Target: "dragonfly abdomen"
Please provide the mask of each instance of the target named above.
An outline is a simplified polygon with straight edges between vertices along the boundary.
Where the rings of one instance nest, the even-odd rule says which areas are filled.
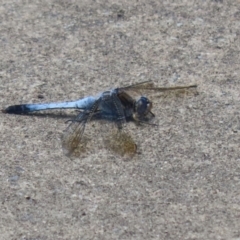
[[[87,109],[91,108],[94,103],[97,100],[93,97],[90,96],[85,98],[74,101],[46,103],[33,104],[29,104],[15,105],[7,107],[4,111],[3,109],[2,112],[6,113],[15,114],[20,114],[32,112],[37,111],[53,109],[72,109],[70,108],[77,109]]]

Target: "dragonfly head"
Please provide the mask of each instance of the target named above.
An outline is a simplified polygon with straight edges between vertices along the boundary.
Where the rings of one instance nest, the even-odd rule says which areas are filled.
[[[140,99],[135,102],[135,112],[134,116],[135,120],[146,121],[150,118],[154,117],[154,115],[151,111],[152,107],[152,102],[147,98],[143,96],[141,96]]]

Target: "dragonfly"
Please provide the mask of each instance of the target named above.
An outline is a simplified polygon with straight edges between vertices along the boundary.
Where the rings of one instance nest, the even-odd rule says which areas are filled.
[[[145,96],[140,93],[145,92],[151,91],[160,92],[172,91],[176,90],[196,88],[197,85],[162,87],[156,87],[152,81],[150,80],[123,87],[116,88],[102,92],[96,96],[89,96],[73,101],[31,104],[12,105],[3,110],[4,113],[15,114],[26,114],[32,112],[53,109],[75,109],[79,112],[75,118],[67,121],[70,122],[62,137],[62,146],[64,154],[70,157],[73,156],[80,156],[84,153],[91,151],[96,145],[99,146],[98,140],[99,134],[102,139],[103,146],[113,152],[122,156],[134,156],[137,151],[137,145],[128,130],[127,127],[128,122],[133,122],[137,124],[144,124],[153,125],[152,120],[155,116],[152,111],[153,105],[152,101]],[[98,130],[97,136],[93,134],[88,134],[93,130]],[[139,93],[141,94],[136,99],[133,93]]]

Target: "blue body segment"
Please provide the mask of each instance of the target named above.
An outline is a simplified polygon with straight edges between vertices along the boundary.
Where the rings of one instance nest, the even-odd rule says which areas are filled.
[[[6,113],[18,114],[32,112],[36,111],[52,109],[72,109],[70,108],[77,109],[90,109],[96,100],[97,99],[91,96],[88,96],[88,97],[74,101],[64,102],[47,103],[37,104],[28,104],[16,105],[10,106],[3,111]]]

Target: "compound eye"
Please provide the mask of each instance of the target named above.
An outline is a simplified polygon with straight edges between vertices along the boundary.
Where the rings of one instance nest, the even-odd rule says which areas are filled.
[[[149,108],[151,105],[150,101],[145,97],[142,96],[137,102],[136,105],[136,112],[140,115],[144,115],[150,110]]]

